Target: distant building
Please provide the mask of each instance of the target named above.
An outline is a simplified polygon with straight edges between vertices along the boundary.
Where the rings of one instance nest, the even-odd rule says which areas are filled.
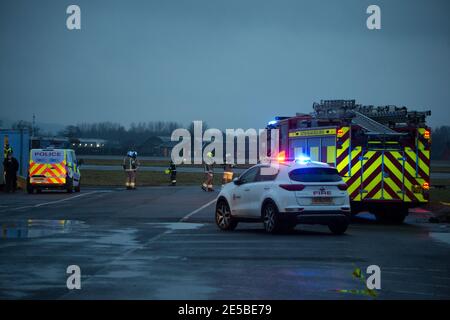
[[[72,139],[71,144],[72,148],[83,149],[100,149],[105,147],[108,142],[108,141],[103,139],[87,138],[80,138],[78,139]]]
[[[444,149],[442,153],[441,160],[448,160],[446,161],[450,160],[450,142],[447,142]]]
[[[160,138],[162,142],[161,143],[159,146],[159,154],[157,155],[164,157],[170,157],[172,152],[172,149],[180,142],[178,141],[172,141],[170,136],[158,136],[158,138]]]
[[[70,148],[70,143],[68,138],[64,137],[32,137],[30,138],[31,142],[31,148],[34,149],[55,148]]]

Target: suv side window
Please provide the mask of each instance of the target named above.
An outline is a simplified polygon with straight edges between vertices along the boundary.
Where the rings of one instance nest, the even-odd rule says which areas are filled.
[[[255,167],[250,169],[241,176],[240,179],[242,183],[242,184],[256,182],[259,172],[260,167]]]
[[[258,176],[258,178],[257,180],[262,182],[266,182],[275,180],[279,172],[279,170],[269,166],[263,166]]]

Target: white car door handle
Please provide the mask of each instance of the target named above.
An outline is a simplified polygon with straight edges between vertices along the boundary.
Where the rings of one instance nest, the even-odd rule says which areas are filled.
[[[270,190],[270,187],[264,187],[264,190]]]
[[[250,191],[250,189],[244,189],[244,191]]]

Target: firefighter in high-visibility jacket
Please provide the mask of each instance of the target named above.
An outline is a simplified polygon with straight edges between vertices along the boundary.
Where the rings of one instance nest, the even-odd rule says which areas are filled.
[[[214,170],[213,166],[214,162],[213,156],[211,152],[208,152],[205,161],[204,169],[205,171],[205,180],[202,185],[202,189],[205,191],[214,191],[213,186],[213,180]]]
[[[169,167],[167,170],[170,175],[170,185],[172,186],[176,186],[176,179],[177,171],[175,163],[172,160]]]
[[[140,164],[137,158],[137,152],[135,151],[129,151],[123,161],[123,169],[125,170],[126,176],[126,182],[125,184],[127,189],[136,189],[136,172]]]
[[[4,154],[4,158],[5,160],[8,156],[8,155],[13,153],[13,149],[12,148],[7,141],[6,143],[5,141],[4,147],[4,151],[3,149]]]

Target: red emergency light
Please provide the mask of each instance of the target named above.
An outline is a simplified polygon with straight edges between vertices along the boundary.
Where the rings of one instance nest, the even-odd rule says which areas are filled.
[[[286,156],[285,151],[280,151],[277,157],[278,162],[284,162],[286,160]]]

